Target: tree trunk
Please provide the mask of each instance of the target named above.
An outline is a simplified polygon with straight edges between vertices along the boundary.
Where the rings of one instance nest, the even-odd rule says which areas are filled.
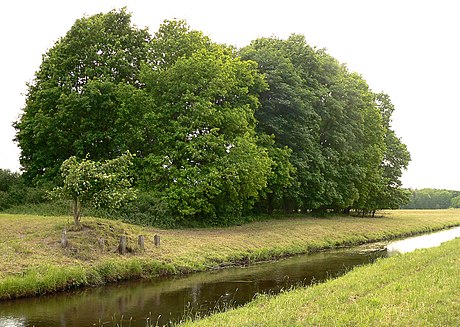
[[[77,196],[73,200],[73,215],[74,221],[76,226],[80,226],[81,214],[81,210],[82,208],[80,200]]]
[[[287,197],[285,196],[283,196],[283,205],[284,213],[287,214],[291,212],[289,212],[290,208],[289,201]]]
[[[267,213],[270,215],[272,215],[274,210],[274,204],[273,206],[274,198],[273,193],[269,193],[267,197]]]

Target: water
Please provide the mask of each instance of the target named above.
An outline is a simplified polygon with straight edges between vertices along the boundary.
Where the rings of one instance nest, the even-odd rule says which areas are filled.
[[[456,227],[438,232],[420,236],[410,238],[398,241],[392,242],[387,245],[387,249],[389,253],[404,253],[411,252],[417,249],[421,249],[434,247],[438,246],[444,242],[451,240],[455,238],[460,237],[460,227]]]
[[[0,303],[0,327],[43,327],[64,326],[68,327],[95,326],[129,326],[133,327],[159,324],[163,325],[178,321],[186,314],[205,313],[215,308],[239,305],[250,302],[257,293],[276,293],[283,289],[288,289],[299,284],[306,285],[343,274],[354,266],[367,264],[387,255],[386,244],[377,243],[353,248],[333,250],[294,257],[274,262],[261,263],[246,267],[232,268],[196,274],[184,277],[172,277],[123,283],[99,288],[90,288],[72,292],[29,299],[22,299]],[[412,249],[438,245],[442,242],[460,236],[460,227],[454,229],[433,234],[391,243],[387,245],[388,253],[399,252],[406,252]]]
[[[232,305],[240,305],[251,301],[256,293],[276,293],[283,289],[288,289],[294,285],[307,284],[341,274],[355,266],[368,263],[385,254],[381,246],[372,246],[329,251],[298,256],[274,262],[261,263],[246,267],[232,268],[195,274],[180,278],[165,278],[124,283],[97,288],[91,288],[68,293],[29,299],[22,299],[0,303],[0,326],[11,327],[34,326],[38,327],[63,326],[118,326],[123,315],[123,326],[145,326],[148,318],[154,325],[158,321],[159,325],[167,324],[171,321],[177,321],[186,313],[207,312],[211,309]]]

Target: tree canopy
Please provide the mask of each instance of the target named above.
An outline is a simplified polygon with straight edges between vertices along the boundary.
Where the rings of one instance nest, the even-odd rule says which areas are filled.
[[[352,208],[370,211],[383,207],[393,207],[389,199],[378,202],[388,192],[387,198],[395,199],[402,170],[406,168],[410,158],[406,148],[394,134],[390,126],[391,114],[389,97],[383,94],[377,95],[372,92],[362,77],[355,73],[350,73],[346,67],[322,50],[317,50],[309,46],[302,35],[293,35],[286,40],[271,38],[262,38],[254,41],[240,52],[243,58],[256,61],[261,72],[265,74],[270,88],[261,93],[261,109],[256,112],[259,132],[275,135],[275,142],[278,147],[287,146],[292,152],[290,162],[295,168],[294,182],[284,193],[284,207],[294,210],[303,209],[331,209],[348,210]],[[402,199],[401,195],[394,203],[401,203]]]
[[[136,97],[136,91],[141,85],[139,74],[141,63],[147,56],[150,37],[148,32],[132,26],[130,22],[130,14],[123,10],[81,18],[76,21],[67,34],[62,38],[44,55],[40,69],[36,72],[34,81],[29,86],[24,110],[20,119],[14,124],[17,131],[16,139],[21,149],[20,161],[26,177],[34,182],[53,181],[59,177],[59,169],[63,161],[70,157],[85,158],[88,153],[94,161],[117,157],[128,149],[135,153],[142,150],[143,138],[143,115],[141,106],[132,105],[132,99]]]
[[[163,58],[143,67],[142,75],[145,86],[146,101],[149,105],[147,118],[151,137],[150,153],[146,156],[143,183],[146,188],[153,189],[168,202],[175,216],[208,219],[212,220],[241,215],[258,197],[259,191],[266,186],[271,163],[265,149],[257,144],[254,113],[259,105],[258,95],[267,85],[257,70],[254,62],[241,60],[230,47],[212,43],[207,38],[194,31],[189,31],[184,22],[168,22],[162,26],[152,45],[153,57]],[[171,51],[167,56],[161,56],[165,51]],[[171,44],[179,50],[171,50]]]
[[[72,162],[104,162],[118,157],[128,150],[136,155],[131,172],[135,174],[135,187],[150,193],[178,221],[204,221],[208,224],[230,224],[233,218],[254,212],[330,210],[371,212],[377,209],[398,207],[409,195],[401,189],[400,176],[411,158],[407,149],[391,128],[391,118],[394,108],[388,95],[372,92],[363,77],[349,70],[324,50],[311,47],[302,35],[293,35],[286,39],[260,38],[241,49],[216,43],[199,31],[192,30],[184,20],[165,21],[153,35],[131,24],[129,15],[125,9],[78,19],[68,33],[47,52],[28,92],[23,115],[15,124],[24,174],[30,182],[57,185],[66,179],[59,174],[62,163],[72,157]]]

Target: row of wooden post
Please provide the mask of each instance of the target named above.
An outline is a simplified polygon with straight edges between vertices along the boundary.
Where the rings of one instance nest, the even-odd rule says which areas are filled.
[[[121,255],[126,254],[127,250],[127,239],[125,235],[121,235],[120,238],[118,250]],[[145,239],[143,235],[139,235],[138,238],[138,246],[141,251],[145,250]],[[154,234],[154,245],[156,246],[160,246],[160,236],[156,234],[155,236]]]
[[[118,251],[121,255],[126,254],[127,250],[127,239],[126,235],[122,235],[119,242]],[[68,244],[67,233],[65,229],[64,229],[62,233],[61,240],[61,244],[63,248],[66,248]],[[144,251],[145,249],[145,238],[143,235],[139,235],[138,238],[138,246],[140,250]],[[105,241],[103,238],[99,238],[98,241],[98,245],[101,252],[105,252]],[[160,246],[160,236],[156,234],[155,236],[154,234],[154,245],[156,246]]]

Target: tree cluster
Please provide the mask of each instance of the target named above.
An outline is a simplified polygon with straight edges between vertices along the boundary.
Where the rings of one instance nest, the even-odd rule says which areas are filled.
[[[411,158],[407,149],[391,128],[391,118],[394,108],[388,95],[384,93],[374,94],[360,75],[351,72],[323,50],[317,50],[309,46],[302,35],[293,35],[286,40],[264,38],[253,41],[249,46],[241,50],[241,57],[258,62],[259,69],[267,78],[269,88],[261,93],[261,109],[256,112],[259,133],[275,136],[275,145],[278,149],[287,148],[291,150],[289,161],[294,169],[290,174],[292,178],[290,187],[273,187],[269,189],[267,199],[269,211],[274,207],[282,208],[286,211],[328,209],[348,211],[354,209],[369,213],[381,208],[396,208],[407,199],[407,192],[401,189],[400,176]]]
[[[396,208],[407,199],[408,194],[401,189],[400,178],[410,159],[407,149],[391,128],[391,116],[394,108],[387,94],[374,94],[360,75],[351,72],[325,51],[310,47],[302,35],[293,35],[287,39],[262,38],[241,49],[216,43],[199,31],[191,30],[184,21],[165,21],[154,35],[131,24],[130,15],[123,9],[80,19],[44,56],[41,66],[29,88],[23,114],[15,124],[24,175],[31,183],[59,184],[64,181],[60,174],[61,165],[70,157],[100,161],[113,159],[128,151],[134,155],[132,171],[137,188],[149,193],[156,199],[155,203],[178,221],[204,221],[209,224],[229,223],[233,217],[255,212],[330,210],[371,212],[381,208]]]
[[[402,208],[407,209],[439,209],[456,208],[460,208],[460,191],[447,190],[443,189],[436,189],[426,188],[424,189],[414,189],[410,190],[411,195],[408,203],[403,205]]]

